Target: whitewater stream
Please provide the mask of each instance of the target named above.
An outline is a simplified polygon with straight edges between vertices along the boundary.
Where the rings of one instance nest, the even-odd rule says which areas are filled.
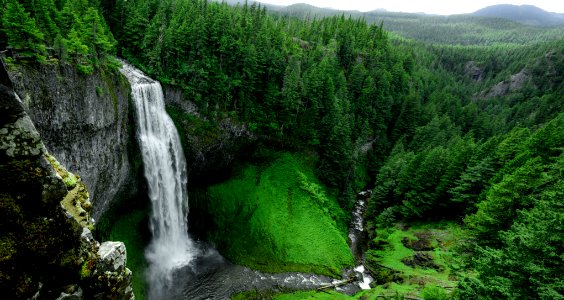
[[[235,293],[251,290],[304,290],[339,284],[341,280],[315,274],[289,273],[269,274],[232,264],[222,257],[212,246],[202,242],[195,242],[188,236],[188,214],[187,175],[186,163],[177,130],[165,110],[163,91],[159,82],[151,79],[138,70],[124,62],[120,71],[126,76],[132,87],[132,94],[137,120],[137,133],[144,166],[144,174],[147,180],[149,197],[151,201],[150,226],[152,239],[144,254],[149,266],[146,274],[149,299],[228,299]],[[357,259],[361,256],[360,246],[362,242],[362,215],[364,208],[364,200],[359,200],[353,213],[349,236],[353,253]],[[360,264],[355,269],[343,271],[343,279],[354,277],[358,279],[336,289],[349,295],[368,287],[371,279]]]

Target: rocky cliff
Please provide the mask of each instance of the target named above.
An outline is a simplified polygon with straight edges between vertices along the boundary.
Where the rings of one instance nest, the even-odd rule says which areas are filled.
[[[125,248],[122,242],[107,242],[100,245],[92,236],[90,229],[93,224],[90,216],[92,208],[87,189],[79,177],[67,171],[53,156],[49,155],[32,121],[25,111],[23,104],[15,92],[2,63],[0,67],[0,233],[0,295],[6,299],[134,299],[130,285],[131,273],[125,266]],[[38,96],[28,92],[27,96],[30,103],[39,103]]]
[[[196,105],[179,90],[171,86],[163,85],[163,89],[167,110],[174,122],[180,135],[188,166],[189,178],[189,185],[194,183],[207,182],[209,178],[220,179],[218,175],[224,173],[225,169],[230,168],[233,162],[246,154],[244,150],[258,140],[247,128],[244,124],[240,124],[225,116],[220,116],[212,120],[200,114]]]
[[[128,197],[136,192],[137,184],[137,170],[132,161],[133,141],[130,118],[131,114],[129,97],[130,87],[118,71],[105,73],[97,71],[91,76],[80,75],[71,65],[43,65],[31,67],[22,66],[10,67],[8,71],[16,92],[21,98],[25,109],[41,135],[47,149],[65,166],[72,172],[80,174],[90,193],[94,204],[93,218],[97,219],[105,212],[113,200],[122,197]]]

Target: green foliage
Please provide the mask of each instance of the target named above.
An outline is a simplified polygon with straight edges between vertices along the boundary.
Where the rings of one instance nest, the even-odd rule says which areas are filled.
[[[564,242],[562,238],[564,231],[562,224],[564,220],[564,207],[561,200],[564,195],[564,185],[561,178],[554,186],[545,190],[537,200],[533,208],[519,211],[515,221],[509,230],[500,233],[502,246],[494,248],[487,247],[478,249],[476,260],[476,269],[480,271],[478,278],[467,278],[460,283],[459,288],[462,296],[472,295],[485,299],[514,298],[564,299],[564,285],[560,275],[564,267],[564,261],[562,257]],[[562,174],[562,166],[558,172]]]
[[[426,285],[421,294],[424,300],[446,300],[451,299],[444,288],[434,285]]]
[[[511,224],[516,216],[518,210],[529,207],[535,202],[533,198],[537,193],[538,187],[544,185],[547,181],[546,176],[543,172],[543,167],[539,159],[535,159],[529,161],[524,165],[516,170],[513,174],[506,175],[500,183],[493,186],[487,191],[486,198],[481,202],[477,204],[478,210],[476,214],[467,217],[465,221],[476,233],[481,235],[481,239],[486,240],[494,239],[499,231],[507,229]]]
[[[424,225],[414,225],[408,229],[399,230],[393,227],[385,228],[378,228],[376,237],[369,244],[371,249],[366,252],[366,267],[372,273],[376,283],[381,285],[393,282],[404,285],[409,285],[413,283],[418,283],[422,285],[433,284],[451,287],[456,283],[456,272],[454,268],[457,263],[454,248],[460,243],[461,235],[461,230],[458,225],[446,223],[429,223]],[[414,255],[432,258],[427,262],[421,262],[408,265],[409,261],[413,261]]]
[[[3,31],[8,37],[6,46],[12,46],[15,51],[15,58],[22,61],[32,58],[32,60],[44,63],[48,61],[52,62],[61,61],[75,64],[78,70],[84,74],[92,74],[95,67],[105,67],[108,62],[108,56],[115,53],[116,42],[105,21],[101,16],[96,3],[90,3],[86,1],[62,1],[56,3],[52,0],[25,1],[11,0],[2,4],[6,11],[2,17]]]
[[[92,275],[92,271],[89,265],[89,262],[84,262],[81,268],[81,272],[80,273],[81,279],[84,279],[90,277]]]
[[[350,207],[357,176],[355,164],[365,153],[360,149],[368,139],[383,141],[392,138],[387,124],[401,112],[392,109],[394,98],[400,99],[409,92],[409,74],[414,67],[410,55],[392,51],[386,35],[379,26],[369,26],[363,21],[341,18],[331,18],[305,21],[269,15],[260,5],[245,5],[234,7],[214,2],[181,0],[159,1],[142,0],[128,6],[124,1],[116,1],[115,10],[110,13],[110,24],[120,41],[120,51],[128,60],[162,81],[182,88],[186,97],[196,103],[201,113],[212,120],[227,115],[248,126],[253,133],[275,139],[298,148],[308,147],[319,153],[317,175],[325,184],[343,191],[338,199],[343,207]],[[412,128],[415,124],[412,117],[417,112],[406,105],[393,136],[400,136],[402,126]],[[382,142],[377,151],[385,154],[389,146]]]
[[[262,165],[246,165],[238,175],[226,182],[210,187],[208,208],[218,229],[212,235],[212,239],[229,259],[235,262],[267,271],[294,271],[313,272],[335,276],[339,275],[341,268],[352,265],[353,259],[347,244],[344,214],[333,196],[321,186],[313,175],[312,163],[288,154],[280,154],[277,158]]]
[[[520,45],[530,43],[539,43],[561,38],[564,30],[562,26],[546,27],[527,25],[500,18],[482,17],[467,15],[458,15],[442,16],[408,13],[372,11],[367,12],[342,11],[297,4],[289,7],[273,7],[272,10],[279,14],[303,18],[338,16],[344,15],[363,19],[370,23],[383,24],[386,30],[392,32],[391,37],[402,40],[409,38],[419,40],[429,44],[466,45],[479,45],[483,46],[504,45]]]
[[[355,298],[336,292],[331,291],[325,292],[315,292],[311,291],[307,292],[300,291],[302,292],[296,292],[289,294],[285,294],[277,295],[272,299],[283,300],[288,300],[309,299],[332,300],[332,299],[339,300],[346,300],[355,299]]]
[[[72,189],[77,185],[78,179],[74,174],[70,172],[63,166],[62,166],[60,162],[56,160],[56,158],[49,154],[48,153],[45,157],[53,167],[57,173],[58,174],[60,175],[68,190]]]
[[[369,12],[360,20],[343,16],[301,19],[269,14],[259,5],[231,7],[223,3],[200,0],[169,0],[103,1],[103,8],[97,1],[2,1],[0,46],[13,46],[17,55],[10,61],[71,62],[84,74],[92,74],[97,67],[119,67],[119,63],[107,57],[116,51],[151,75],[183,90],[185,97],[195,102],[203,118],[195,118],[169,108],[183,135],[196,135],[208,146],[220,137],[220,120],[227,118],[250,129],[254,135],[273,144],[315,154],[315,163],[284,154],[271,163],[251,165],[241,168],[237,178],[211,188],[209,209],[217,226],[213,239],[232,260],[270,271],[292,270],[315,271],[334,275],[352,261],[346,245],[344,208],[351,208],[355,192],[368,176],[375,186],[365,214],[371,236],[377,233],[372,229],[405,220],[463,219],[469,229],[465,255],[474,254],[475,277],[470,276],[460,282],[460,297],[557,298],[562,294],[560,283],[552,280],[561,269],[556,255],[563,252],[551,241],[540,241],[538,236],[558,235],[559,205],[547,198],[558,197],[561,172],[556,164],[564,146],[563,104],[564,46],[561,28],[541,29],[501,20],[460,16],[444,17]],[[391,266],[401,269],[397,257],[410,254],[398,244],[400,232],[381,237],[368,253],[368,260],[389,259]],[[391,243],[397,250],[391,258],[377,251],[381,242]],[[424,44],[385,33],[381,21],[386,27],[406,36],[435,44]],[[429,298],[442,298],[442,292],[429,286]],[[142,258],[132,258],[134,266],[143,266]],[[141,250],[141,241],[127,242]],[[128,226],[118,223],[116,233]],[[335,14],[321,9],[315,14]],[[129,221],[140,225],[139,216]],[[381,277],[395,278],[391,271]],[[523,83],[513,80],[523,74]],[[528,241],[535,241],[539,248],[534,248]]]
[[[21,55],[25,57],[31,57],[39,62],[45,62],[46,48],[44,44],[44,35],[38,28],[35,21],[19,2],[15,0],[6,2],[6,10],[3,16],[2,23],[4,32],[8,38],[8,44],[17,49],[22,50]]]

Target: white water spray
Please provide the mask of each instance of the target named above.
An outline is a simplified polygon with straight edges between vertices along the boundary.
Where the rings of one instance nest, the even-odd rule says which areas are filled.
[[[151,79],[138,70],[129,65],[124,63],[121,72],[127,77],[132,87],[133,100],[136,112],[137,124],[137,132],[144,165],[144,174],[147,180],[149,197],[152,204],[152,209],[150,217],[150,227],[153,237],[151,242],[145,252],[149,265],[147,276],[149,284],[149,299],[160,299],[164,291],[169,288],[174,270],[186,265],[197,256],[197,249],[188,235],[187,216],[188,212],[187,177],[186,162],[176,128],[165,110],[163,93],[160,83]]]

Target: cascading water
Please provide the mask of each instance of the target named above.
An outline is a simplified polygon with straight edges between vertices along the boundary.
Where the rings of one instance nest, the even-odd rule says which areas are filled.
[[[149,78],[140,71],[124,63],[121,71],[128,79],[132,87],[132,93],[137,119],[137,134],[140,144],[144,166],[144,174],[147,180],[149,197],[152,203],[152,209],[150,217],[150,227],[152,234],[152,240],[145,253],[149,265],[147,275],[149,286],[149,299],[160,299],[170,286],[174,270],[186,265],[196,257],[198,250],[188,235],[187,221],[188,207],[186,162],[176,128],[165,110],[163,93],[160,83]]]
[[[362,264],[353,269],[363,281],[358,281],[358,286],[362,289],[370,289],[370,285],[373,279],[364,267],[364,251],[363,247],[366,241],[366,233],[364,230],[364,215],[366,200],[371,195],[372,191],[368,190],[360,192],[357,196],[358,199],[352,214],[351,224],[349,230],[350,247],[353,254]]]
[[[362,282],[351,282],[344,287],[340,284],[349,280],[335,280],[328,277],[311,274],[289,273],[269,274],[230,264],[209,246],[199,249],[189,237],[187,228],[188,200],[186,188],[187,178],[186,163],[175,126],[165,111],[162,88],[158,82],[151,79],[138,70],[124,62],[121,71],[127,78],[131,85],[137,120],[137,133],[144,163],[144,174],[147,180],[149,196],[152,203],[150,226],[153,238],[145,253],[149,265],[147,275],[150,299],[228,299],[233,293],[255,289],[261,290],[282,287],[293,289],[312,289],[330,285],[339,286],[337,290],[352,294],[359,288],[367,289],[371,280],[361,265],[350,271],[361,274]],[[365,201],[360,200],[353,214],[353,222],[350,233],[351,248],[356,256],[362,255],[359,247],[362,234],[362,213]]]

